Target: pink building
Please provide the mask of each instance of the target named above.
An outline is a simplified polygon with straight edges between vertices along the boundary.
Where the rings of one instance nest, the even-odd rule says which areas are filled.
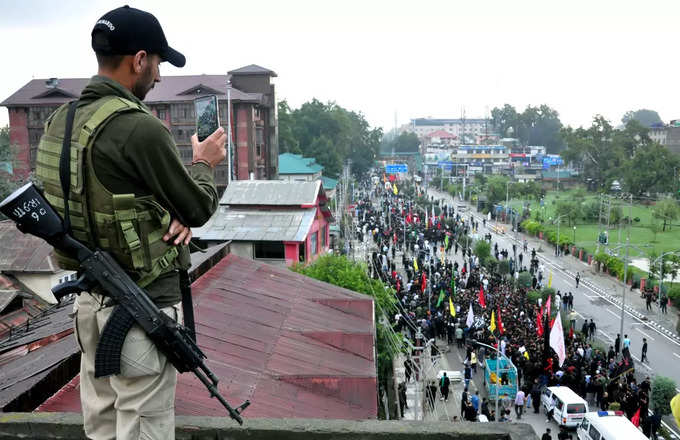
[[[207,245],[230,241],[231,253],[246,258],[264,261],[271,264],[291,266],[296,263],[306,263],[329,251],[329,224],[333,219],[327,204],[327,197],[320,181],[304,182],[270,181],[253,181],[232,181],[221,198],[218,210],[206,225],[193,231],[194,238]]]

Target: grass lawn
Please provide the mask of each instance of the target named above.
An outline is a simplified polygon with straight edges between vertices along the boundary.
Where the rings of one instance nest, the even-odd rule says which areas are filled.
[[[637,256],[644,257],[653,251],[657,254],[669,251],[680,251],[680,225],[666,228],[666,232],[658,232],[655,238],[651,228],[652,218],[652,205],[634,204],[632,208],[632,219],[639,218],[638,222],[634,222],[630,230],[631,237],[630,242],[643,250],[646,254],[640,255],[639,251],[631,249],[630,254],[633,258]],[[543,218],[555,217],[556,200],[579,200],[583,203],[599,199],[598,195],[591,193],[579,193],[573,190],[549,191],[546,195],[543,208],[536,200],[529,203],[531,211],[542,210]],[[591,253],[595,252],[597,245],[597,237],[599,232],[598,223],[585,223],[581,220],[576,222],[575,239],[576,245],[584,248]],[[609,228],[609,248],[614,249],[617,245],[626,243],[627,230],[624,224],[620,229],[613,225]],[[560,235],[566,235],[573,239],[574,235],[573,225],[565,221],[560,224]],[[513,199],[509,202],[511,207],[518,208],[527,202],[519,199]],[[628,205],[622,201],[616,200],[611,204],[621,204],[623,215],[628,216]],[[622,255],[625,251],[621,249],[618,254]]]

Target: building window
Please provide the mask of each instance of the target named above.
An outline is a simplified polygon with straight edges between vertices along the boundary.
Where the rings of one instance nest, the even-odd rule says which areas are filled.
[[[314,255],[318,253],[318,236],[317,238],[318,232],[316,231],[311,234],[310,239],[310,251],[311,255]]]
[[[284,244],[281,242],[261,241],[263,242],[254,242],[254,255],[256,259],[272,259],[285,260],[285,249]]]
[[[322,250],[326,248],[326,226],[323,226],[320,231],[321,239],[321,248]]]
[[[157,111],[158,117],[159,119],[164,120],[166,119],[166,110],[163,108],[159,108]]]

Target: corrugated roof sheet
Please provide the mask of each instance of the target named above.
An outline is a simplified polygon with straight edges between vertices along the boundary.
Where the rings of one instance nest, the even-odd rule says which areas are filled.
[[[312,205],[316,203],[319,192],[323,190],[319,181],[305,182],[296,182],[265,180],[235,180],[230,183],[226,189],[220,201],[221,205],[293,206]]]
[[[289,153],[283,153],[279,155],[279,175],[296,174],[314,174],[323,170],[324,167],[315,163],[315,159],[311,158],[305,158],[300,155]]]
[[[328,177],[324,176],[323,175],[321,179],[324,189],[332,190],[333,189],[337,186],[338,180]]]
[[[231,404],[236,405],[249,398],[253,404],[243,413],[245,418],[294,418],[373,419],[377,417],[377,382],[375,364],[373,302],[370,297],[314,280],[286,269],[229,255],[193,284],[198,345],[208,357],[207,365],[220,379],[219,390]],[[226,416],[224,410],[192,374],[181,374],[179,378],[176,397],[176,413],[182,415]],[[48,411],[80,411],[78,380],[74,380],[38,409]]]
[[[316,208],[312,208],[288,210],[277,210],[237,209],[222,205],[218,210],[204,226],[192,230],[193,237],[208,241],[224,241],[228,240],[241,241],[293,241],[300,242],[304,240],[315,218]]]
[[[202,86],[205,94],[216,94],[219,99],[226,99],[227,83],[228,75],[184,75],[182,76],[164,76],[147,95],[144,102],[150,104],[158,102],[189,101],[198,96],[195,92],[197,87]],[[58,92],[60,90],[74,97],[78,97],[89,82],[91,78],[59,78],[56,89],[51,89],[46,86],[47,79],[35,79],[30,81],[0,104],[0,106],[16,105],[49,104],[58,105],[73,99]],[[263,95],[259,93],[247,93],[232,87],[231,98],[234,101],[262,103]],[[56,90],[53,95],[44,96],[49,90]],[[182,93],[193,92],[189,94]]]
[[[5,221],[0,221],[0,271],[11,272],[32,272],[55,273],[60,270],[52,259],[52,247],[43,240],[28,234],[24,234],[18,230],[12,221],[7,220]]]

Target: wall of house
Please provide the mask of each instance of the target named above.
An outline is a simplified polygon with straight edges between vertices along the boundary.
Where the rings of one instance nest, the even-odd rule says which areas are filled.
[[[73,271],[60,271],[54,274],[46,273],[13,273],[12,275],[27,288],[47,302],[56,304],[56,299],[51,291],[52,287],[59,283],[59,279],[67,275],[74,273]]]
[[[318,258],[318,256],[327,253],[329,249],[329,226],[328,222],[321,212],[321,211],[318,207],[318,199],[317,201],[317,210],[316,217],[310,229],[305,241],[307,252],[307,262],[311,262]],[[317,233],[317,252],[312,254],[312,236]],[[322,228],[324,229],[325,241],[325,246],[322,246],[322,238],[320,233]]]
[[[16,159],[14,172],[15,176],[23,178],[29,175],[31,166],[30,163],[30,150],[28,128],[28,109],[24,107],[14,107],[8,109],[9,116],[10,136],[10,145],[17,147]]]
[[[233,241],[231,244],[231,250],[230,248],[231,253],[240,257],[252,260],[254,255],[253,252],[253,246],[251,242]]]
[[[291,266],[299,262],[299,242],[284,242],[285,250],[285,258],[287,266]]]

